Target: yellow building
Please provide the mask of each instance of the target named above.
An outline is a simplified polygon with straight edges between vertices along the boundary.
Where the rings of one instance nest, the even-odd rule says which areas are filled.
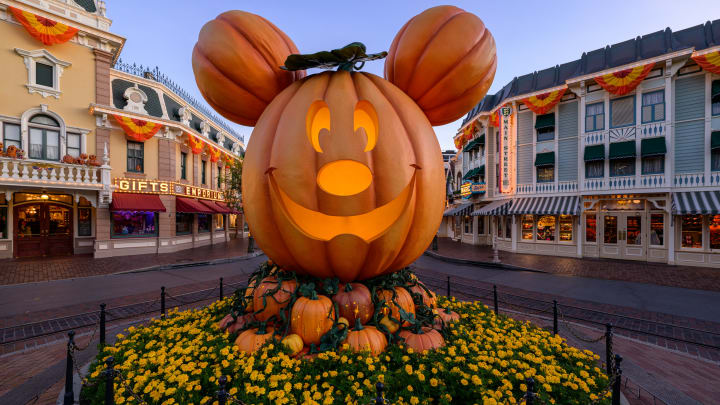
[[[117,62],[125,39],[109,31],[111,22],[105,15],[105,3],[100,0],[48,0],[20,1],[0,0],[0,46],[4,49],[0,61],[3,67],[0,85],[0,135],[3,145],[0,160],[0,257],[22,257],[90,253],[98,257],[167,252],[226,241],[231,236],[231,226],[242,226],[243,220],[223,203],[223,186],[218,179],[228,163],[241,157],[244,152],[243,140],[226,124],[160,73]]]

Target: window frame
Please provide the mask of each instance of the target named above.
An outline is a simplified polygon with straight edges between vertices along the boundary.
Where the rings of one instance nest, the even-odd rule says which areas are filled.
[[[711,105],[710,107],[711,116],[720,116],[720,95],[715,95],[716,101],[713,100],[713,97],[711,92],[710,97],[711,97],[710,101]],[[715,82],[720,82],[720,79],[716,79],[711,81],[711,90],[712,88],[712,84]]]
[[[136,238],[157,238],[159,235],[159,212],[153,211],[154,215],[153,219],[154,221],[154,228],[155,232],[152,234],[129,234],[125,235],[121,234],[116,234],[114,226],[114,211],[110,211],[110,225],[111,239]],[[148,212],[146,211],[131,211],[134,212]]]
[[[589,161],[585,161],[585,178],[587,179],[591,179],[604,178],[605,176],[604,168],[605,164],[605,160],[593,160]],[[588,173],[588,164],[596,164],[602,168],[601,174],[598,176],[589,176]]]
[[[21,124],[17,123],[9,122],[2,122],[3,136],[2,138],[3,142],[3,152],[6,152],[9,145],[8,140],[7,136],[8,132],[7,127],[9,126],[13,126],[17,127],[18,131],[18,135],[19,139],[17,140],[11,139],[9,141],[13,143],[18,149],[22,149],[22,128]]]
[[[65,154],[77,158],[82,154],[82,136],[80,133],[68,132],[66,134],[66,149]],[[78,143],[78,144],[77,148],[73,147],[70,146],[70,138],[72,137],[77,137]],[[70,150],[77,150],[77,155],[74,155],[70,154]]]
[[[665,89],[657,90],[647,92],[641,94],[641,122],[643,124],[657,122],[661,122],[666,120],[665,115],[665,105],[666,101],[665,94]],[[648,121],[644,121],[644,115],[642,111],[646,106],[644,103],[644,95],[656,94],[654,93],[661,93],[663,97],[661,103],[648,104],[647,106],[651,107],[651,113],[652,119]],[[655,119],[655,113],[657,105],[662,105],[663,115],[663,119]]]
[[[61,94],[60,79],[63,73],[64,69],[71,66],[70,62],[59,59],[46,50],[41,49],[30,51],[18,48],[15,48],[15,53],[23,58],[24,65],[27,71],[27,79],[25,86],[30,94],[39,93],[43,98],[50,97],[59,98]],[[53,67],[52,72],[53,86],[48,86],[37,83],[37,63]]]
[[[586,104],[585,117],[585,132],[591,132],[600,131],[605,129],[604,124],[605,115],[604,100],[599,102],[592,103],[590,104]],[[602,105],[602,113],[596,114],[588,115],[587,110],[588,112],[588,107],[596,106],[597,105]],[[593,130],[588,130],[587,124],[587,120],[588,116],[593,117]],[[597,127],[598,123],[597,122],[598,115],[602,115],[601,128]]]
[[[712,172],[716,172],[720,171],[720,148],[715,148],[717,149],[711,149],[711,153],[710,170]]]
[[[635,176],[637,171],[636,165],[637,161],[636,163],[637,157],[633,157],[631,158],[611,159],[609,163],[610,164],[609,171],[609,177],[624,177]],[[619,161],[628,161],[632,160],[633,164],[630,166],[633,168],[632,173],[628,174],[613,174],[613,164]]]
[[[182,152],[181,150],[180,163],[180,179],[183,180],[187,180],[187,152]]]
[[[56,78],[55,71],[56,67],[53,63],[48,63],[44,60],[35,60],[33,63],[35,64],[34,69],[34,73],[33,82],[36,86],[40,86],[45,87],[49,89],[55,89],[55,82]],[[50,69],[50,77],[51,85],[40,83],[38,79],[39,69],[37,68],[41,65]]]
[[[536,183],[553,183],[555,180],[555,165],[545,165],[541,166],[536,166]],[[549,180],[540,180],[540,170],[542,169],[546,169],[548,168],[552,168],[552,178]]]
[[[207,162],[206,160],[202,160],[201,171],[201,183],[202,185],[206,185],[207,175]]]
[[[40,113],[41,114],[34,114],[28,121],[27,127],[28,135],[28,145],[27,156],[29,159],[50,161],[57,162],[61,161],[61,137],[62,127],[56,119],[48,115]],[[48,131],[54,132],[57,136],[57,159],[52,159],[48,158],[47,148],[48,144]],[[32,129],[41,131],[42,140],[41,141],[41,148],[42,146],[40,157],[32,156],[32,132],[31,134]],[[56,125],[32,122],[32,120],[37,117],[46,117],[55,122]]]
[[[679,228],[680,234],[679,246],[681,250],[694,251],[703,251],[705,248],[704,240],[705,230],[706,226],[705,215],[699,214],[686,214],[684,215],[680,215],[680,224]],[[700,247],[686,246],[684,245],[683,234],[685,232],[698,232],[693,230],[684,231],[684,217],[688,217],[693,216],[700,217],[702,222],[700,228]]]
[[[664,155],[660,155],[646,156],[641,158],[641,175],[665,174],[665,155],[663,154]],[[644,164],[647,159],[659,159],[657,158],[661,159],[662,164],[659,166],[661,167],[661,171],[655,172],[650,172],[645,170],[645,164]]]
[[[127,146],[126,167],[126,171],[130,173],[144,173],[144,143],[135,141],[127,140]],[[130,152],[131,150],[135,151],[137,149],[131,149],[130,146],[133,145],[139,145],[140,157],[136,156],[130,156]],[[139,159],[140,165],[140,170],[136,170],[137,164],[137,159]],[[133,165],[131,165],[131,159],[135,160]]]
[[[610,129],[621,128],[628,127],[636,125],[636,114],[637,114],[636,110],[637,104],[635,94],[632,95],[614,98],[609,100],[610,102],[610,114],[609,125]],[[615,126],[613,124],[613,103],[619,100],[627,99],[632,97],[633,101],[633,105],[632,122],[628,124],[621,125]]]

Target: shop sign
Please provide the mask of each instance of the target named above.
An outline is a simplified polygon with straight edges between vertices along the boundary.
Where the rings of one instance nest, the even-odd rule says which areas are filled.
[[[500,119],[500,168],[501,174],[499,187],[500,193],[509,193],[513,191],[513,182],[515,170],[515,162],[514,155],[515,147],[514,143],[515,139],[512,133],[512,107],[508,106],[504,106],[499,109]]]
[[[461,186],[460,193],[463,198],[469,198],[473,195],[478,194],[484,194],[486,191],[486,183],[479,183],[475,182],[465,181]]]
[[[215,190],[169,181],[121,178],[116,178],[113,180],[114,192],[138,193],[151,194],[161,194],[200,198],[214,200],[224,200],[222,191]]]

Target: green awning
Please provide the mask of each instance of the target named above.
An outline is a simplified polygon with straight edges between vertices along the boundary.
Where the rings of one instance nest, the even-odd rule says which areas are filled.
[[[486,176],[485,175],[485,165],[483,165],[478,168],[478,175],[482,177]]]
[[[468,152],[478,147],[479,145],[479,141],[478,143],[479,138],[476,138],[472,140],[463,148],[463,152]]]
[[[554,127],[555,125],[555,114],[553,113],[548,113],[550,114],[539,115],[536,117],[535,128],[538,129],[550,127]]]
[[[610,143],[609,154],[609,159],[613,159],[632,158],[636,157],[636,146],[635,141],[627,141],[623,142]]]
[[[711,135],[711,149],[716,149],[720,148],[720,131],[713,131]]]
[[[535,166],[543,166],[554,165],[555,163],[555,152],[547,152],[545,153],[538,153],[536,156],[535,162]]]
[[[655,138],[647,138],[641,140],[641,155],[642,157],[662,155],[666,154],[667,152],[665,137],[657,137]]]
[[[478,144],[479,145],[485,145],[485,135],[484,133],[477,138]]]
[[[605,151],[604,144],[597,145],[585,146],[584,157],[584,161],[596,161],[605,159]]]
[[[479,175],[479,168],[475,168],[470,170],[463,176],[463,180],[467,180],[477,176]]]

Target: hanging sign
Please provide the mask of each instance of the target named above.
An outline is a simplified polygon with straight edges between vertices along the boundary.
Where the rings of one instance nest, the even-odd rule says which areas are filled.
[[[515,145],[515,140],[512,131],[512,107],[507,105],[502,107],[497,111],[500,118],[500,142],[499,146],[500,166],[500,180],[499,189],[500,193],[508,193],[512,191],[514,185],[515,161],[514,157]]]
[[[181,196],[223,201],[224,199],[222,191],[209,189],[171,181],[151,180],[128,178],[113,178],[114,192],[121,192],[147,194],[159,194]]]
[[[460,193],[461,197],[468,199],[473,195],[480,194],[484,194],[486,191],[486,185],[484,182],[482,183],[466,181],[461,184]]]

